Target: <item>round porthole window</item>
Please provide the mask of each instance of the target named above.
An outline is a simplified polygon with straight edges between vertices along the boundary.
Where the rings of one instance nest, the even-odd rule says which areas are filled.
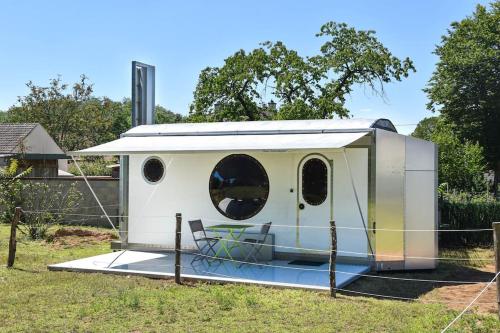
[[[164,169],[164,165],[162,161],[158,158],[156,157],[151,157],[146,160],[143,165],[143,175],[146,181],[153,184],[158,182],[163,178],[165,170]]]
[[[264,206],[267,200],[269,193],[269,182],[267,174],[262,165],[254,158],[248,155],[242,154],[233,154],[222,159],[215,167],[211,174],[209,182],[209,190],[211,199],[215,207],[222,215],[235,220],[242,220],[247,219],[257,214]]]

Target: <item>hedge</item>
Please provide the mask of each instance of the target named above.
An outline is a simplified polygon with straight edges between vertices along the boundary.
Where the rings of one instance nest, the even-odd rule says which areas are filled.
[[[473,229],[490,229],[493,222],[500,222],[500,201],[488,193],[480,194],[458,193],[442,193],[439,200],[440,218],[440,229],[444,230],[448,229],[452,230]],[[477,232],[440,232],[439,236],[440,247],[463,247],[486,246],[491,246],[493,242],[493,236],[492,231],[481,231]]]

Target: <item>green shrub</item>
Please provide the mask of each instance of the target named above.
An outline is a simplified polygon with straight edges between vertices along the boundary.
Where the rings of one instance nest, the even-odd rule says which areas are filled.
[[[488,193],[474,194],[459,192],[445,193],[440,194],[439,202],[440,214],[440,229],[488,229],[492,227],[492,223],[500,220],[500,202],[492,195]],[[480,231],[476,232],[440,232],[440,247],[454,247],[491,246],[493,240],[492,231]]]
[[[46,183],[21,179],[31,173],[31,167],[24,171],[20,171],[18,160],[12,159],[6,168],[0,168],[0,206],[3,210],[0,215],[0,222],[6,223],[10,223],[13,217],[15,207],[21,207],[24,212],[21,219],[20,229],[24,233],[31,239],[46,239],[48,230],[51,225],[61,223],[63,219],[64,215],[76,208],[80,203],[82,195],[76,188],[76,183],[74,183],[66,190],[63,184],[55,185],[50,185]]]
[[[31,167],[23,171],[20,169],[18,160],[12,159],[6,167],[0,169],[0,223],[10,223],[14,216],[14,208],[22,206],[23,199],[23,191],[24,185],[22,178],[29,175],[31,171]]]
[[[78,166],[79,165],[83,173],[87,176],[111,176],[112,172],[112,169],[107,167],[107,166],[116,162],[110,161],[106,161],[101,158],[94,158],[83,161],[78,162]],[[78,169],[74,163],[69,165],[69,172],[78,176],[82,176]]]
[[[69,213],[79,206],[82,197],[82,193],[76,189],[76,183],[72,183],[70,187],[66,189],[63,184],[48,184],[41,182],[29,181],[24,184],[23,192],[22,207],[26,213],[23,216],[21,226],[30,239],[46,239],[48,236],[47,232],[51,225],[59,224],[63,221],[65,214]]]

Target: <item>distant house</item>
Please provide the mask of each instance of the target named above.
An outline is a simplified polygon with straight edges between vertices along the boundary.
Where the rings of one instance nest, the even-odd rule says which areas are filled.
[[[10,160],[14,158],[18,159],[22,170],[32,166],[31,177],[58,177],[59,164],[66,164],[67,155],[56,143],[44,128],[37,123],[8,124],[0,124],[0,168],[8,165]]]

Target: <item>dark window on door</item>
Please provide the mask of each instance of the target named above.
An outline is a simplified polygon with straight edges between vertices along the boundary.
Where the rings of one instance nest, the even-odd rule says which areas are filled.
[[[328,170],[326,164],[321,159],[315,158],[311,158],[304,163],[302,170],[302,195],[305,201],[310,205],[316,206],[322,204],[326,200],[328,192]]]

